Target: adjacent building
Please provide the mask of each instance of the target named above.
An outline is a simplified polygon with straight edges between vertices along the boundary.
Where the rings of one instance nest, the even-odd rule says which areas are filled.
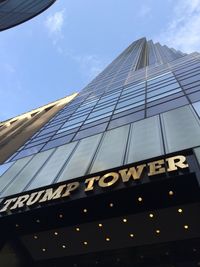
[[[9,123],[11,128],[6,131],[5,123],[0,124],[0,134],[2,146],[0,154],[0,189],[1,207],[0,205],[1,245],[0,261],[6,266],[82,266],[86,266],[187,267],[200,266],[200,212],[199,197],[200,169],[200,53],[185,54],[172,48],[142,38],[134,42],[126,49],[76,96],[68,101],[44,120],[39,116],[36,120],[32,117],[24,131],[18,130],[16,146],[12,137],[20,122]],[[31,131],[26,135],[26,128],[31,126]],[[4,157],[5,144],[9,148]]]
[[[6,30],[13,27],[25,22],[33,18],[43,12],[51,6],[57,0],[17,0],[19,1],[13,0],[0,0],[0,31]]]

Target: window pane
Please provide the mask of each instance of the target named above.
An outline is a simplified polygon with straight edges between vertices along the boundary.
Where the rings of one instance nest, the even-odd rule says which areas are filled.
[[[189,105],[183,107],[161,114],[161,115],[163,130],[164,137],[166,149],[166,152],[169,153],[176,151],[181,150],[200,145],[200,124],[199,120],[196,115],[190,107]]]
[[[129,125],[125,125],[127,126],[120,127],[110,131],[106,132],[103,138],[99,151],[98,151],[91,169],[90,173],[92,173],[100,171],[118,166],[122,165],[124,157],[125,149],[128,135]]]
[[[5,187],[6,186],[13,180],[15,176],[19,174],[19,173],[23,168],[31,159],[34,156],[31,156],[24,158],[17,161],[7,170],[8,171],[1,175],[0,178],[0,190],[2,191]]]
[[[78,177],[83,176],[86,172],[93,157],[98,145],[101,138],[102,134],[98,134],[81,140],[72,156],[61,174],[58,180],[58,182]]]
[[[156,116],[136,122],[131,125],[130,143],[128,151],[126,163],[130,163],[135,162],[154,157],[159,156],[163,154],[163,148],[162,141],[160,124],[158,116]]]
[[[200,115],[200,101],[196,102],[192,104],[194,108],[198,115],[199,117]]]
[[[108,122],[104,123],[103,123],[92,127],[78,132],[74,139],[72,140],[78,140],[82,138],[88,137],[89,136],[94,135],[98,133],[100,133],[104,131],[105,131],[105,130],[107,126]]]
[[[53,150],[49,150],[44,152],[39,153],[33,157],[31,161],[27,164],[23,170],[16,176],[14,180],[7,188],[2,194],[3,197],[14,194],[22,192],[23,190],[28,184],[31,180],[36,174],[48,158],[51,154],[52,154]]]
[[[48,185],[52,183],[57,176],[59,172],[63,166],[65,162],[66,162],[77,143],[78,142],[74,142],[69,144],[61,146],[58,148],[57,148],[55,152],[52,156],[47,162],[41,170],[36,176],[33,181],[29,186],[27,189],[27,190],[31,190],[36,188]]]
[[[14,162],[9,162],[11,163],[8,163],[0,165],[0,178],[2,174],[3,175],[10,167],[13,163]]]

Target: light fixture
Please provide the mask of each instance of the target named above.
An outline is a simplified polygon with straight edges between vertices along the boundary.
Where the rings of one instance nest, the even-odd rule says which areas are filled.
[[[109,206],[112,207],[115,205],[112,203],[110,203]]]
[[[127,221],[127,219],[125,218],[123,218],[123,222],[126,223]]]
[[[34,239],[38,239],[38,236],[36,235],[34,235]]]
[[[138,201],[141,202],[143,201],[142,197],[138,197]]]
[[[83,245],[88,245],[88,242],[86,241],[82,242],[85,244]]]
[[[76,227],[76,231],[79,232],[80,230],[80,228],[78,227]]]
[[[47,250],[44,248],[42,248],[42,251],[45,252]]]
[[[178,210],[178,213],[182,213],[183,211],[180,207]]]
[[[175,195],[173,194],[175,193],[171,190],[167,193],[171,196]]]
[[[61,218],[63,218],[63,214],[59,214],[59,218],[63,219]]]
[[[188,230],[187,229],[190,227],[188,225],[184,225],[184,229]]]
[[[149,215],[150,218],[153,218],[154,216],[153,212],[152,214],[151,212]]]
[[[54,236],[55,234],[57,237],[58,233],[59,232],[54,232]]]
[[[156,231],[157,234],[160,234],[160,230],[158,228]]]
[[[82,212],[87,213],[87,209],[86,208],[82,210],[84,211]]]
[[[109,242],[110,240],[110,238],[108,237],[106,237],[106,241]]]
[[[100,228],[103,227],[103,226],[100,222],[98,225]]]
[[[35,221],[38,223],[40,223],[40,220],[38,219]]]
[[[62,248],[65,249],[67,247],[64,245],[62,245]]]
[[[133,232],[132,234],[131,232],[130,237],[133,238],[134,236]]]

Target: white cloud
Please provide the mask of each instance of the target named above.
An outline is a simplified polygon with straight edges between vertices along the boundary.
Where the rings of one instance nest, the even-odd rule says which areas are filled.
[[[64,14],[65,10],[60,10],[62,11],[58,11],[51,15],[47,17],[46,22],[45,20],[45,25],[47,28],[50,34],[59,34],[63,31],[62,30],[64,23]]]
[[[146,5],[142,5],[138,13],[139,18],[140,17],[144,17],[150,15],[151,11],[151,8],[150,7]]]
[[[162,34],[157,39],[162,43],[174,48],[182,51],[188,53],[196,51],[200,51],[200,0],[178,0],[172,12],[172,18],[170,23],[169,23],[167,28],[163,30]]]

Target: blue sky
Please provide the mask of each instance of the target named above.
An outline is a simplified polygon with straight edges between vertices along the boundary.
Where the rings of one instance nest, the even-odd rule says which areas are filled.
[[[183,51],[184,52],[200,51],[200,0],[167,0],[163,1],[149,0],[83,0],[57,0],[55,4],[42,14],[31,20],[7,31],[0,32],[0,97],[1,101],[0,116],[1,121],[20,114],[80,90],[133,41],[144,36]]]

